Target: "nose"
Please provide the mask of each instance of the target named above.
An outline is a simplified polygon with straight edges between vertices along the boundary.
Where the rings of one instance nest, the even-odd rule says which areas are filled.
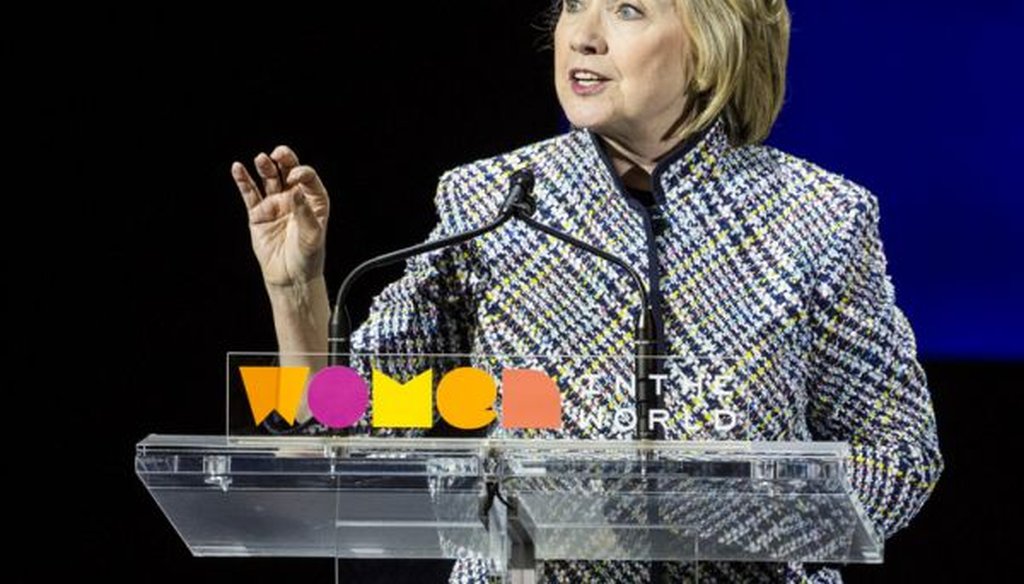
[[[582,54],[602,54],[607,52],[607,45],[602,27],[600,10],[590,10],[584,14],[580,14],[570,38],[570,46],[573,50]]]

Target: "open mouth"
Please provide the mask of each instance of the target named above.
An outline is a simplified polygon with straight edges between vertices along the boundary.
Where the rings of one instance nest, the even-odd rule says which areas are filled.
[[[586,86],[592,86],[608,80],[608,78],[602,76],[595,72],[583,69],[573,69],[570,73],[570,77],[573,82]]]
[[[582,69],[572,69],[570,73],[571,84],[574,91],[579,94],[591,94],[601,90],[609,80],[609,79],[593,71]]]

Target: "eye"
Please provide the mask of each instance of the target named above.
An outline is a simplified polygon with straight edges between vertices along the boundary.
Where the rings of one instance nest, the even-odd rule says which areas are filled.
[[[635,6],[627,3],[623,3],[618,6],[616,13],[624,19],[629,20],[633,20],[641,18],[644,16],[643,12]]]
[[[563,4],[565,11],[569,13],[578,12],[581,8],[582,0],[564,0]]]

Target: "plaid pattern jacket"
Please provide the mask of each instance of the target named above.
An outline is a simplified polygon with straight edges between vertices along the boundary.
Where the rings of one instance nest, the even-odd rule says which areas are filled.
[[[662,399],[671,416],[666,439],[843,440],[852,444],[850,481],[879,534],[886,538],[906,525],[928,499],[943,469],[931,399],[908,321],[896,305],[878,228],[879,210],[875,196],[850,180],[766,145],[730,146],[721,119],[664,157],[653,172],[655,207],[645,207],[626,193],[597,135],[584,128],[449,170],[441,177],[435,199],[439,220],[429,240],[479,227],[498,215],[512,172],[529,165],[536,175],[537,219],[622,258],[647,277],[665,355],[717,360],[725,390],[693,396],[669,389]],[[393,353],[558,354],[628,354],[640,303],[627,275],[604,261],[514,220],[473,241],[409,259],[403,276],[375,297],[368,318],[352,335],[354,351]],[[542,565],[541,581],[560,582],[718,582],[842,582],[836,567],[789,564],[590,562],[557,562]],[[628,402],[630,395],[565,395],[561,431],[517,431],[515,435],[604,439],[630,438],[594,421],[593,412]],[[483,562],[470,559],[457,561],[451,582],[486,582]],[[740,423],[726,433],[716,429],[711,412],[725,405],[744,414]],[[512,434],[495,425],[491,435]]]

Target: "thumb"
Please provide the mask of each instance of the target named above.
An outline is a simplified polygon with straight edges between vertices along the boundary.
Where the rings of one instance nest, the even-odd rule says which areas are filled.
[[[297,185],[292,195],[293,211],[299,224],[303,229],[310,228],[314,228],[318,227],[316,218],[307,202],[302,185]]]

